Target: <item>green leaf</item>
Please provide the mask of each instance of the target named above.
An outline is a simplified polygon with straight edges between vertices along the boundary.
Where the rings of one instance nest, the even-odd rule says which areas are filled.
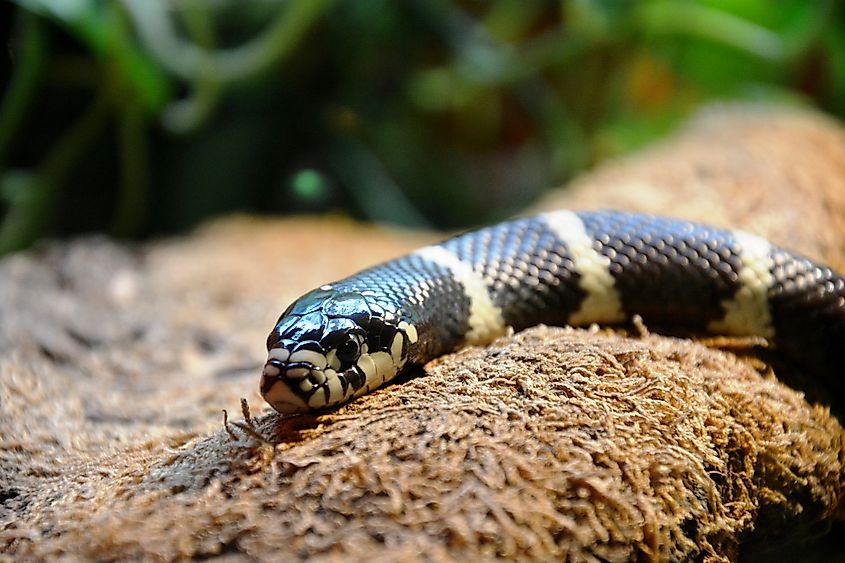
[[[726,11],[700,4],[670,0],[657,0],[640,4],[635,17],[639,27],[645,32],[658,36],[670,35],[696,37],[728,46],[767,61],[780,62],[785,56],[785,47],[781,38],[774,32],[760,25]]]
[[[102,54],[106,46],[107,25],[104,11],[96,0],[13,0],[21,7],[39,15],[46,17],[63,25],[69,32],[87,45],[96,54]]]
[[[155,113],[159,112],[170,99],[170,87],[163,71],[144,55],[134,42],[127,25],[123,22],[119,4],[94,0],[14,0],[18,5],[27,10],[56,22],[84,44],[97,59],[113,62],[117,71],[128,86],[142,101],[145,107]]]
[[[12,206],[25,204],[32,191],[32,187],[35,181],[34,175],[26,170],[14,169],[16,170],[7,170],[0,178],[0,199]]]

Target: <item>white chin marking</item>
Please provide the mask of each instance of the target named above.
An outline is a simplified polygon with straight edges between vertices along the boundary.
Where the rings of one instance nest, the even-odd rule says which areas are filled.
[[[284,381],[277,381],[263,397],[277,412],[285,414],[292,413],[304,412],[308,410],[308,405],[305,404],[302,399],[292,392]]]
[[[280,372],[279,368],[269,363],[264,366],[263,371],[263,375],[269,377],[274,377],[278,376]]]
[[[300,379],[308,376],[311,372],[310,368],[302,367],[286,368],[285,375],[287,379]]]
[[[320,369],[324,369],[327,365],[327,361],[325,356],[317,352],[310,350],[299,350],[291,354],[289,360],[291,362],[304,362],[309,363]]]
[[[332,377],[336,376],[335,370],[328,368],[324,370],[312,370],[311,376],[315,381],[319,385],[323,384],[327,379],[327,377]]]
[[[545,214],[541,216],[549,228],[566,247],[576,270],[581,276],[578,286],[587,293],[579,309],[569,317],[568,323],[575,326],[593,323],[612,323],[624,321],[625,317],[619,293],[615,287],[615,281],[610,271],[610,259],[598,252],[594,246],[595,242],[587,233],[583,223],[577,215],[570,211],[559,211]]]
[[[374,381],[377,375],[377,369],[375,364],[373,360],[369,354],[363,354],[358,358],[357,366],[364,372],[367,382]]]
[[[341,364],[337,357],[337,353],[336,350],[332,349],[327,354],[326,358],[328,367],[334,370],[340,370]]]
[[[329,396],[327,404],[334,404],[340,402],[344,397],[343,389],[338,377],[335,377],[328,380],[326,384],[329,390]]]
[[[771,245],[764,239],[742,231],[732,231],[733,237],[740,247],[742,264],[738,273],[738,280],[741,285],[732,299],[723,301],[722,306],[725,312],[724,318],[711,322],[708,327],[709,332],[736,335],[757,335],[772,339],[774,333],[768,303],[768,291],[774,283],[772,271]]]
[[[268,359],[274,359],[278,360],[282,362],[287,361],[290,355],[289,350],[282,348],[272,348],[268,353]]]
[[[398,328],[406,334],[408,338],[410,343],[413,344],[418,341],[418,334],[416,329],[413,325],[403,321],[398,324]]]
[[[404,340],[401,332],[397,332],[392,343],[390,351],[394,364],[399,365],[402,359],[402,352],[403,344]]]
[[[393,377],[397,371],[397,367],[389,353],[383,352],[376,352],[370,355],[371,358],[376,367],[377,374],[380,379],[380,383],[384,383]]]
[[[322,389],[321,389],[311,395],[308,401],[308,407],[312,409],[321,408],[326,406],[327,404],[325,401],[325,395]]]
[[[464,339],[471,344],[484,344],[505,333],[505,325],[500,309],[493,302],[483,277],[473,269],[472,265],[462,261],[455,254],[440,246],[429,246],[416,251],[415,254],[427,260],[448,268],[452,273],[455,279],[461,283],[469,300],[469,322],[470,328]]]

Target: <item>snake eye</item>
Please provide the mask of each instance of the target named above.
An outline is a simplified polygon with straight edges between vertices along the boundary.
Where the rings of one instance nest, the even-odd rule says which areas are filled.
[[[337,350],[337,358],[344,363],[352,363],[356,362],[359,356],[359,344],[356,338],[351,335],[347,340],[340,345]]]

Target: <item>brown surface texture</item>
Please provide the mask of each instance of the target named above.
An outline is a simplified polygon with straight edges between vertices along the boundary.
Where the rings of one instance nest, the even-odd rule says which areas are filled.
[[[337,217],[268,221],[239,217],[211,224],[191,236],[131,248],[97,237],[50,245],[0,261],[0,535],[0,558],[169,559],[173,558],[383,560],[561,559],[584,560],[733,560],[820,535],[843,515],[845,431],[825,407],[812,405],[759,364],[689,340],[647,334],[540,327],[440,358],[418,374],[333,412],[315,416],[280,417],[263,404],[256,390],[265,336],[281,309],[301,292],[432,240],[432,236],[364,227]],[[577,181],[574,191],[555,195],[556,205],[647,209],[745,228],[835,264],[843,265],[845,139],[839,126],[807,111],[731,109],[701,116],[675,138],[630,159],[608,165]],[[813,539],[801,555],[824,557],[838,548],[829,540]],[[242,420],[239,398],[248,398],[252,418]],[[221,409],[229,410],[229,425],[222,425]]]

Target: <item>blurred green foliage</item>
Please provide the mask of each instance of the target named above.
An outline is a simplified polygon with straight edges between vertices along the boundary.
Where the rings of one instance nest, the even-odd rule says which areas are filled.
[[[401,0],[18,0],[0,8],[0,22],[11,56],[5,67],[0,114],[0,253],[24,247],[38,238],[99,229],[123,236],[142,236],[184,229],[211,215],[237,210],[277,213],[345,208],[369,220],[453,227],[506,216],[594,162],[630,150],[661,136],[702,103],[735,99],[808,103],[840,116],[845,115],[845,11],[837,0],[560,0]]]

